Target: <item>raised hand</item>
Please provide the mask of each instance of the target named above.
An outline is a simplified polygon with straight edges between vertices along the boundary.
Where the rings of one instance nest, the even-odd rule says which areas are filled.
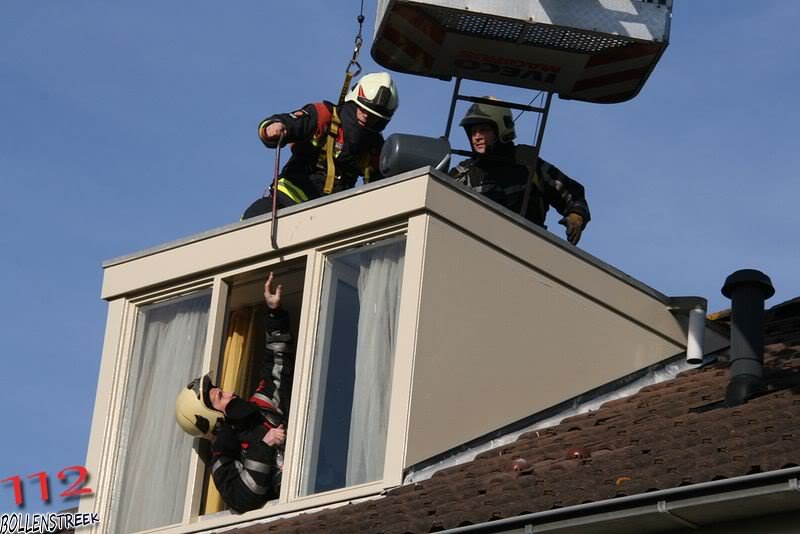
[[[264,287],[264,295],[265,301],[268,307],[273,310],[276,310],[280,308],[281,303],[282,285],[278,284],[274,291],[272,287],[274,276],[273,272],[270,272]]]

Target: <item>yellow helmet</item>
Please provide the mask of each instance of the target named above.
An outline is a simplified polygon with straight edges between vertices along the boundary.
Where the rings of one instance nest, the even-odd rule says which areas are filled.
[[[511,142],[516,136],[513,116],[510,108],[479,103],[474,103],[468,110],[464,117],[458,125],[463,126],[469,138],[469,127],[473,125],[490,123],[495,127],[499,141],[505,143]],[[497,100],[496,97],[486,95],[485,99]]]
[[[389,73],[381,72],[368,74],[362,77],[345,98],[345,102],[353,102],[366,111],[386,120],[390,120],[399,105],[399,96],[396,86]]]
[[[211,388],[215,387],[209,376],[209,374],[195,379],[183,389],[176,399],[175,414],[178,425],[187,433],[193,436],[211,439],[219,430],[224,420],[225,414],[218,410],[214,409],[208,395]]]

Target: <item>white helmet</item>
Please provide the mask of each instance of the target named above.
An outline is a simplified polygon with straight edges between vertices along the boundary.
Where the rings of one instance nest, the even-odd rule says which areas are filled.
[[[381,72],[368,74],[362,77],[345,98],[345,102],[353,102],[363,109],[387,121],[391,119],[399,104],[399,98],[397,88],[389,73]]]
[[[497,106],[480,103],[475,103],[469,109],[460,123],[460,126],[464,127],[468,137],[470,137],[469,127],[473,125],[490,123],[495,127],[499,141],[505,143],[510,142],[516,138],[513,115],[510,109],[506,107]],[[498,100],[494,97],[486,96],[485,99]]]
[[[192,436],[210,439],[219,431],[224,420],[225,414],[218,410],[214,409],[208,395],[211,388],[215,387],[209,376],[205,375],[190,382],[177,397],[175,408],[176,421],[183,430]]]

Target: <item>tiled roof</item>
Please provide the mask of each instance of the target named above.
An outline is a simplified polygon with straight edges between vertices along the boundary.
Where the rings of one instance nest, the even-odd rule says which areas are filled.
[[[472,461],[436,472],[431,479],[390,490],[383,498],[237,529],[238,534],[321,532],[425,533],[559,508],[800,465],[800,297],[770,309],[765,322],[765,373],[770,390],[745,404],[734,408],[720,406],[729,378],[727,353],[721,355],[715,363],[682,373],[672,380],[646,387],[634,395],[604,404],[600,409],[566,419],[556,426],[523,434],[515,442],[480,454]],[[719,322],[726,322],[729,315],[723,312],[714,317]]]

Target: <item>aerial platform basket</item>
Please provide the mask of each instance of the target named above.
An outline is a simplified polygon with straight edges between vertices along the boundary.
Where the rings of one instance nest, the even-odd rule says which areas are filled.
[[[596,103],[616,103],[631,99],[640,91],[668,44],[672,4],[672,0],[379,0],[375,34],[371,54],[378,63],[391,70],[449,80],[453,77],[540,90],[559,94],[563,98]]]

